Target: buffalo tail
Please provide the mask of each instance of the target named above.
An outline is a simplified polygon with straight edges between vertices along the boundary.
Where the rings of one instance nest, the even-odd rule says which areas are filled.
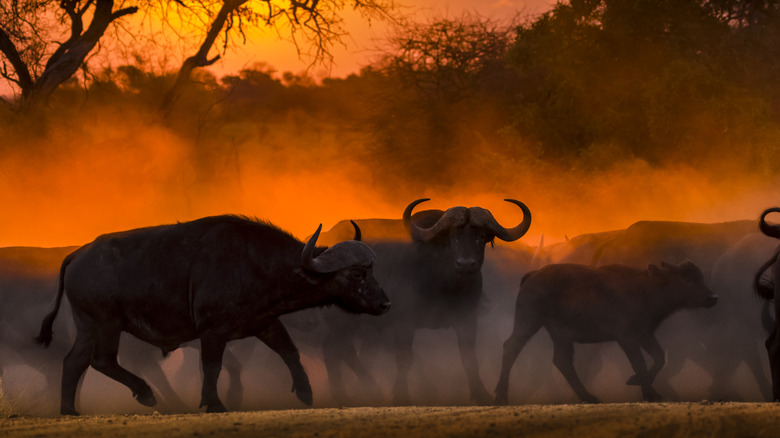
[[[35,339],[36,344],[46,347],[49,346],[53,338],[53,324],[59,310],[64,290],[64,278],[67,266],[68,266],[74,257],[75,252],[70,254],[64,259],[60,269],[57,295],[52,309],[45,317],[42,322],[39,334]]]

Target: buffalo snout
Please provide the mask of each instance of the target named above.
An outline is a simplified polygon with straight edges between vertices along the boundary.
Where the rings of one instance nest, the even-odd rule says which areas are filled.
[[[476,260],[472,258],[458,258],[455,263],[455,267],[457,272],[466,273],[470,273],[478,271],[480,268],[480,263]]]

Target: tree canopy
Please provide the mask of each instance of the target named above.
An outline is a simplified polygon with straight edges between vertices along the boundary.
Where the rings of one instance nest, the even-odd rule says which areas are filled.
[[[573,0],[559,3],[545,14],[502,22],[473,15],[402,24],[388,37],[382,57],[355,75],[315,82],[305,76],[274,73],[272,66],[258,66],[221,79],[197,70],[190,87],[182,91],[179,117],[172,127],[215,149],[223,147],[225,133],[243,132],[238,141],[263,143],[257,134],[275,129],[257,127],[301,125],[323,129],[342,139],[345,150],[374,165],[375,178],[422,186],[433,184],[452,185],[465,177],[474,178],[499,168],[520,170],[555,165],[565,169],[596,170],[639,160],[652,167],[682,162],[720,172],[729,167],[774,173],[780,160],[780,51],[780,0]],[[130,102],[138,106],[154,106],[175,81],[176,73],[154,74],[143,63],[99,72],[85,90],[90,102]],[[259,15],[262,7],[272,3],[235,1],[233,20],[256,20],[258,24],[274,17],[285,17],[295,25],[317,27],[303,15],[292,14],[301,2],[290,2],[270,15]],[[19,59],[38,60],[39,70],[30,69],[30,77],[43,77],[45,52],[31,43]],[[59,96],[69,100],[84,92],[68,81]],[[213,59],[210,49],[198,54],[196,66]],[[9,64],[4,64],[4,75],[22,83]],[[325,3],[313,1],[302,5],[319,8]],[[174,7],[195,7],[183,0]],[[220,30],[237,29],[235,21]],[[354,2],[333,2],[333,8]],[[357,2],[372,8],[383,4]],[[217,1],[200,5],[222,6]],[[54,2],[38,2],[56,8]]]

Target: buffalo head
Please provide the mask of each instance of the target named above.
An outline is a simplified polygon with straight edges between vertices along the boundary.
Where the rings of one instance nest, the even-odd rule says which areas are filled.
[[[306,244],[302,252],[302,264],[307,276],[311,282],[334,291],[337,297],[336,304],[348,311],[358,313],[362,312],[377,315],[384,313],[391,307],[389,299],[373,276],[372,272],[375,255],[372,249],[360,240],[361,236],[360,228],[353,220],[351,222],[355,230],[355,237],[351,240],[338,243],[326,249],[315,257],[316,242],[320,234],[322,226],[321,224]]]
[[[451,259],[452,267],[459,273],[474,273],[480,271],[484,258],[484,247],[488,242],[492,243],[497,238],[509,242],[517,240],[528,231],[531,221],[531,212],[522,202],[511,199],[504,200],[518,206],[523,212],[524,218],[520,224],[512,228],[506,228],[500,225],[488,210],[478,207],[453,207],[444,212],[438,211],[428,211],[416,214],[415,219],[422,214],[421,222],[431,222],[430,218],[435,217],[435,222],[428,224],[421,224],[412,219],[412,210],[419,204],[430,199],[424,198],[410,203],[406,208],[403,214],[403,220],[406,227],[414,241],[441,250],[446,257]]]
[[[648,272],[650,276],[655,278],[662,283],[662,287],[674,293],[675,296],[685,308],[709,308],[714,306],[718,300],[718,296],[705,284],[703,271],[691,261],[689,260],[679,265],[671,264],[664,261],[658,266],[651,264],[648,265]]]

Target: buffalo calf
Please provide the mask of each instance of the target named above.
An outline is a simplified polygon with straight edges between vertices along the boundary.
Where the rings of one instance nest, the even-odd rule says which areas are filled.
[[[583,265],[567,264],[549,265],[524,277],[517,297],[513,332],[504,344],[502,367],[496,390],[496,404],[508,403],[509,375],[514,362],[527,341],[542,327],[547,329],[554,345],[554,362],[580,399],[586,402],[599,402],[597,398],[586,390],[575,371],[573,361],[573,344],[616,341],[626,354],[636,374],[626,383],[640,385],[645,400],[657,400],[661,396],[650,386],[664,363],[664,351],[653,333],[660,323],[678,309],[710,307],[716,304],[717,298],[705,284],[701,270],[689,261],[677,266],[663,262],[660,267],[652,264],[645,270],[619,265],[610,265],[597,268]],[[653,365],[648,371],[642,348],[653,358]]]

